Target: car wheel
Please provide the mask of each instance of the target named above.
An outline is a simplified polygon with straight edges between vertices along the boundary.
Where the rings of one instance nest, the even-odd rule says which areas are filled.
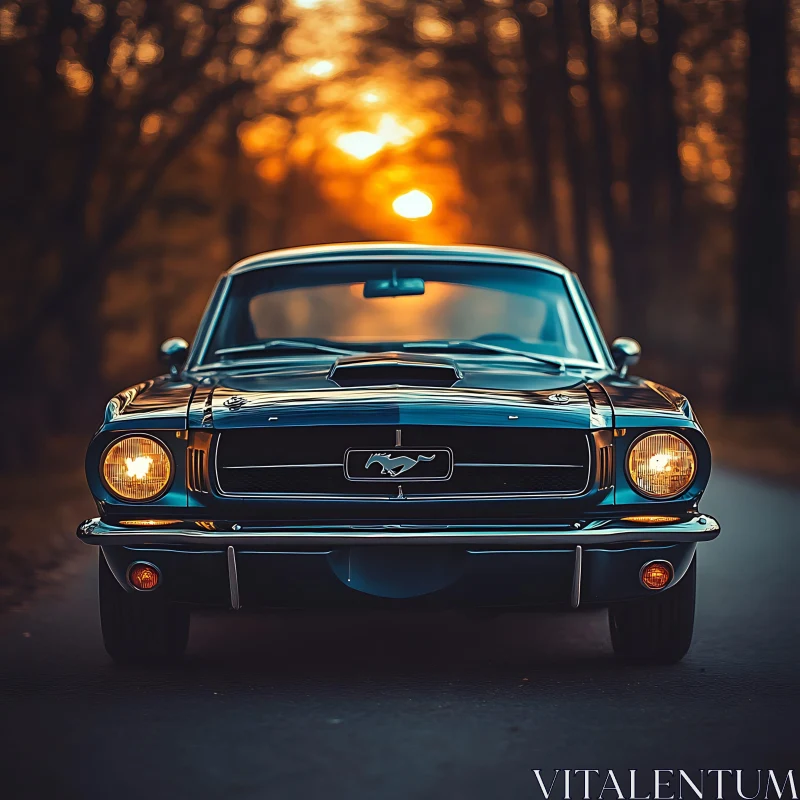
[[[167,663],[179,660],[185,651],[188,640],[190,616],[188,609],[169,602],[157,590],[152,593],[128,592],[120,586],[110,569],[101,550],[99,556],[99,599],[101,626],[105,649],[114,661],[121,664],[136,664]]]
[[[668,664],[678,662],[687,652],[691,644],[694,624],[696,588],[696,556],[683,578],[674,586],[654,596],[618,604],[609,608],[609,621],[613,648],[616,655],[634,661]]]

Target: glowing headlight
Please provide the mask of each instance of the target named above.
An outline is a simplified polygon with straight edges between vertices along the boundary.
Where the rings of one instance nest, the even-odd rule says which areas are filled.
[[[120,499],[131,501],[144,501],[154,499],[166,489],[171,479],[172,467],[170,456],[165,446],[155,439],[140,435],[138,436],[127,436],[116,441],[106,450],[101,467],[103,479],[109,491]]]
[[[693,449],[687,440],[675,434],[666,432],[658,432],[645,435],[636,440],[629,450],[627,461],[628,476],[635,489],[645,496],[662,499],[676,497],[685,491],[693,481],[696,471],[696,459]]]

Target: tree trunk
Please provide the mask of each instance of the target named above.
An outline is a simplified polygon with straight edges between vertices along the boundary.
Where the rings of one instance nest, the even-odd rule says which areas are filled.
[[[522,31],[522,43],[526,68],[526,84],[524,94],[524,111],[526,128],[530,144],[534,173],[530,205],[531,224],[537,249],[548,255],[557,256],[558,252],[555,218],[555,206],[551,173],[550,116],[548,86],[551,70],[543,51],[542,26],[546,23],[533,17],[526,7],[519,10],[519,19]]]
[[[274,201],[275,205],[275,213],[272,221],[270,239],[270,249],[276,250],[288,246],[289,242],[288,231],[292,216],[294,190],[298,177],[298,170],[290,163],[286,173],[276,189]]]
[[[646,344],[648,339],[647,322],[649,305],[652,293],[653,276],[658,267],[654,260],[657,249],[654,226],[656,177],[654,173],[657,160],[653,144],[654,130],[652,115],[652,88],[654,84],[654,64],[650,45],[641,40],[641,0],[637,0],[637,38],[622,50],[622,57],[629,59],[624,68],[630,75],[626,120],[626,136],[628,144],[626,171],[629,213],[623,229],[617,263],[618,318],[622,332],[641,340]]]
[[[223,145],[225,164],[225,193],[226,197],[225,230],[228,246],[230,264],[234,264],[249,254],[247,238],[248,230],[248,205],[244,198],[242,183],[246,179],[240,168],[241,154],[238,136],[238,127],[242,118],[241,113],[234,103],[228,113],[226,136]]]
[[[735,274],[737,301],[736,349],[728,394],[729,407],[737,410],[760,411],[789,406],[794,389],[792,378],[794,331],[787,253],[788,245],[788,190],[789,186],[787,56],[787,0],[746,0],[745,19],[750,41],[750,54],[748,66],[748,97],[745,117],[746,133],[743,173],[739,194]]]
[[[506,163],[503,167],[507,176],[506,184],[512,202],[524,202],[527,188],[519,167],[520,156],[518,144],[518,140],[505,120],[500,100],[499,88],[502,81],[502,75],[496,69],[491,51],[491,43],[487,34],[486,20],[481,16],[474,48],[475,55],[474,65],[477,76],[480,95],[492,132],[490,136],[496,138],[500,151],[503,155]],[[513,218],[507,217],[495,233],[495,241],[502,243],[512,242],[515,235]],[[469,175],[474,171],[471,164],[464,174]]]
[[[602,98],[597,48],[591,27],[591,0],[579,0],[579,8],[586,56],[587,72],[587,86],[592,127],[594,137],[599,208],[603,227],[610,251],[612,276],[615,274],[616,264],[620,256],[619,225],[613,199],[614,168],[612,147],[608,121]]]
[[[682,232],[684,190],[685,186],[679,155],[680,133],[678,120],[675,108],[674,89],[671,78],[673,58],[678,51],[679,41],[683,26],[683,22],[680,11],[666,0],[658,0],[658,43],[657,88],[661,113],[660,136],[660,151],[664,181],[667,193],[667,228],[669,241],[678,241]]]
[[[105,321],[102,316],[102,310],[105,287],[105,272],[94,268],[91,282],[83,288],[78,298],[73,300],[65,299],[64,306],[60,313],[61,321],[60,329],[67,346],[67,361],[57,403],[54,407],[54,424],[60,430],[88,432],[102,417],[104,401],[108,399],[103,374],[103,364],[105,333]],[[82,263],[65,264],[62,269],[85,269],[84,256],[74,258]]]
[[[565,3],[554,4],[554,18],[558,59],[556,74],[556,84],[559,95],[560,117],[563,134],[565,159],[570,186],[572,213],[572,229],[575,240],[575,263],[573,267],[583,280],[588,279],[590,265],[589,260],[588,203],[588,191],[586,169],[578,128],[579,124],[570,96],[570,79],[567,67],[569,56],[569,34]]]

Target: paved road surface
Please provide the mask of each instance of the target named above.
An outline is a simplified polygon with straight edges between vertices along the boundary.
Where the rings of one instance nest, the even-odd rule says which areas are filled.
[[[101,648],[96,607],[94,550],[78,544],[59,584],[42,591],[31,603],[0,618],[0,798],[115,798],[299,798],[539,798],[531,768],[800,768],[800,493],[718,469],[703,505],[723,521],[723,535],[699,551],[699,608],[695,644],[682,664],[669,668],[630,667],[612,660],[603,612],[526,615],[477,620],[447,614],[352,617],[316,614],[271,618],[231,614],[195,618],[187,663],[183,667],[149,671],[112,667]]]

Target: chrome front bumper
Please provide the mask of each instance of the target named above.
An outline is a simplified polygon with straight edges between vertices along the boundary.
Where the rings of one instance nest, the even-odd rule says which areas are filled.
[[[714,539],[720,532],[719,522],[707,514],[699,514],[676,522],[666,523],[637,523],[610,519],[554,525],[506,525],[500,526],[474,525],[426,526],[418,525],[326,526],[322,525],[270,527],[225,522],[183,521],[167,526],[141,528],[111,524],[98,518],[87,520],[78,527],[77,536],[84,543],[96,545],[163,546],[174,545],[222,547],[231,546],[271,547],[379,545],[415,545],[514,546],[531,547],[561,545],[571,546],[632,543],[636,542],[657,543],[699,542]]]

